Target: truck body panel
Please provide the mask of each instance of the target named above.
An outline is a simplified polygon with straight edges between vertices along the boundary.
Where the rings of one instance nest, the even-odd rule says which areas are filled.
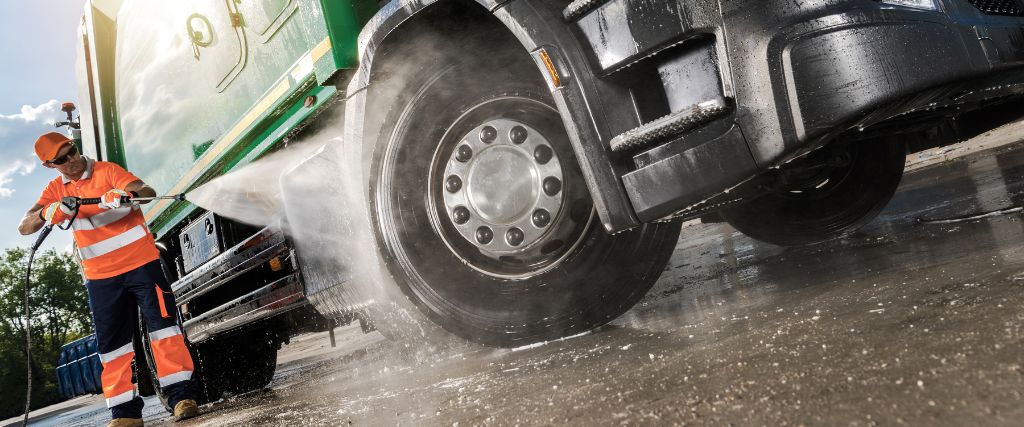
[[[327,82],[338,70],[354,66],[356,51],[355,41],[361,21],[371,12],[366,1],[320,3],[314,0],[263,1],[259,2],[125,2],[116,15],[116,69],[101,75],[113,78],[115,86],[112,109],[119,127],[116,133],[126,154],[123,163],[156,189],[177,193],[182,192],[260,155],[278,141],[266,139],[279,135],[271,129],[282,117],[290,129],[305,113],[314,111],[332,96],[314,82]],[[182,218],[181,212],[166,212],[167,202],[148,206],[146,213],[158,235]],[[299,108],[307,95],[317,96],[317,106]]]
[[[224,172],[248,163],[276,147],[304,122],[332,102],[338,90],[327,82],[356,64],[356,37],[361,24],[377,9],[373,1],[321,2],[317,0],[264,0],[256,2],[128,2],[97,0],[86,5],[79,37],[80,48],[76,64],[83,127],[83,152],[91,157],[122,164],[160,192],[184,192]],[[294,259],[279,229],[249,236],[231,233],[213,243],[221,255],[186,267],[182,261],[176,233],[198,216],[198,208],[188,203],[153,203],[144,208],[151,229],[162,241],[165,269],[179,294],[179,308],[185,329],[195,343],[306,306]],[[252,253],[251,249],[262,236],[274,236],[273,253]],[[202,273],[217,269],[213,276]]]

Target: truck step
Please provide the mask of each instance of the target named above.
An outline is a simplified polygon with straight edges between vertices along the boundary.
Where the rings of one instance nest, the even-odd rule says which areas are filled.
[[[621,152],[643,147],[697,127],[725,114],[730,109],[721,98],[700,103],[658,119],[626,132],[612,139],[610,145],[613,152]]]
[[[563,18],[568,22],[574,21],[602,4],[607,2],[609,0],[573,0],[563,11]]]

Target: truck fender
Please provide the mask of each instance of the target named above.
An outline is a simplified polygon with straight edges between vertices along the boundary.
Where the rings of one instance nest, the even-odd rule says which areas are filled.
[[[397,287],[380,286],[376,283],[387,277],[377,266],[381,265],[369,218],[369,193],[363,185],[373,155],[371,145],[363,141],[366,116],[368,87],[372,84],[374,58],[379,54],[386,38],[410,27],[402,27],[415,15],[438,3],[463,0],[395,0],[385,5],[366,25],[359,38],[359,67],[349,82],[345,94],[342,131],[337,143],[326,144],[316,153],[280,177],[287,223],[297,225],[292,230],[298,256],[302,261],[305,292],[313,306],[324,316],[343,316],[361,307],[374,307],[372,303],[405,297],[391,294]],[[516,0],[500,2],[480,0],[480,4],[504,23],[529,53],[545,48],[558,69],[562,85],[551,90],[569,135],[597,209],[607,230],[624,230],[638,224],[601,136],[612,134],[594,123],[607,123],[610,117],[633,118],[634,114],[619,114],[614,103],[603,103],[593,95],[601,84],[587,66],[585,52],[574,40],[561,19],[559,10],[546,0]],[[310,209],[311,199],[323,206],[343,205],[348,209]]]
[[[575,151],[599,216],[605,228],[613,233],[640,225],[629,200],[620,177],[628,171],[626,164],[614,161],[606,141],[616,134],[615,129],[630,129],[640,124],[628,103],[609,100],[630,100],[627,90],[601,82],[591,69],[587,47],[581,45],[562,16],[562,11],[558,3],[545,0],[474,0],[501,21],[534,59],[539,71],[545,76]],[[346,142],[360,143],[362,136],[365,101],[359,98],[371,84],[375,57],[387,38],[406,29],[405,22],[434,5],[460,0],[397,0],[387,3],[367,24],[359,35],[359,66],[347,87],[346,124]],[[553,67],[558,77],[556,86],[550,71]]]

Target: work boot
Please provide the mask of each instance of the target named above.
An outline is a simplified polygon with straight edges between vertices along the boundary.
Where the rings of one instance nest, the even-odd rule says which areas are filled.
[[[196,402],[190,399],[186,399],[179,402],[175,405],[173,413],[174,419],[175,421],[179,421],[194,417],[200,413]]]
[[[107,427],[143,427],[143,418],[113,418],[107,425]]]

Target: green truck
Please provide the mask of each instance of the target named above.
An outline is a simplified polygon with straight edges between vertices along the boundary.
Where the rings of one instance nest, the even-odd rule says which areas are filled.
[[[82,20],[77,67],[84,152],[94,158],[121,163],[164,194],[186,192],[305,139],[329,140],[311,155],[251,187],[252,200],[283,199],[277,223],[254,227],[180,201],[148,204],[145,215],[160,244],[184,328],[195,349],[207,398],[264,386],[273,376],[277,350],[294,332],[354,322],[399,340],[420,340],[450,334],[484,344],[510,347],[584,333],[613,319],[635,305],[660,276],[679,238],[681,220],[725,221],[759,241],[781,245],[810,244],[850,233],[874,218],[897,189],[907,151],[955,142],[1000,125],[1018,111],[1024,82],[1024,6],[1017,0],[848,0],[827,2],[662,0],[292,0],[90,0]]]

